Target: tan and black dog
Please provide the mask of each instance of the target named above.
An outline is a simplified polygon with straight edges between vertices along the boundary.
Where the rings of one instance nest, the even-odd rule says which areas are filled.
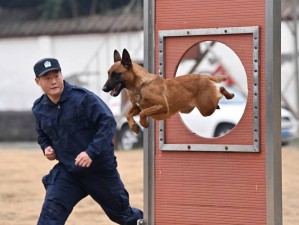
[[[164,120],[169,118],[177,112],[185,113],[189,113],[196,107],[203,116],[210,116],[215,110],[219,108],[218,103],[223,96],[227,99],[233,98],[234,94],[230,93],[223,87],[217,88],[215,84],[226,80],[226,77],[221,75],[214,76],[190,74],[172,78],[164,79],[158,75],[148,73],[146,69],[136,63],[132,62],[128,51],[124,49],[121,57],[117,50],[114,51],[114,63],[110,68],[108,72],[108,78],[102,90],[109,93],[113,96],[117,96],[124,87],[128,94],[132,105],[126,114],[127,121],[130,127],[134,132],[138,133],[139,129],[133,117],[139,114],[140,118],[140,124],[147,129],[149,125],[147,118],[149,116],[157,120]]]

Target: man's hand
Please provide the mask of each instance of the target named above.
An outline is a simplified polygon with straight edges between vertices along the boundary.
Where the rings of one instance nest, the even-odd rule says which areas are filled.
[[[48,160],[55,160],[56,158],[56,154],[54,150],[51,146],[49,146],[45,148],[44,153],[45,155]]]
[[[91,165],[92,161],[92,160],[85,151],[83,152],[82,152],[76,157],[75,161],[75,165],[83,167],[89,167]]]

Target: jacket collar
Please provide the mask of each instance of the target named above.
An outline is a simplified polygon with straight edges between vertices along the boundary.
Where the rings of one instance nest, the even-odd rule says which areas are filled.
[[[71,90],[72,88],[72,84],[71,86],[68,82],[64,81],[64,87],[63,91],[59,100],[59,102],[62,102],[66,100],[70,97]]]

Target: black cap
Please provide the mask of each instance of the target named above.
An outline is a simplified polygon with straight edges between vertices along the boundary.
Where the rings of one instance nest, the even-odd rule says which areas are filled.
[[[53,58],[46,58],[39,60],[34,66],[34,70],[36,77],[38,77],[42,76],[46,73],[50,71],[56,70],[61,71],[61,68],[59,63],[57,59]]]

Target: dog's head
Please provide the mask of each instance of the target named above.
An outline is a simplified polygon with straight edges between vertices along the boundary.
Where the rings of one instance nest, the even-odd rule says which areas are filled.
[[[126,87],[126,81],[127,79],[124,73],[132,69],[132,62],[129,54],[127,50],[125,49],[124,49],[121,57],[118,51],[114,49],[114,63],[110,68],[108,71],[108,79],[104,85],[102,89],[102,90],[106,92],[110,92],[111,95],[115,97],[118,96],[122,89]]]

